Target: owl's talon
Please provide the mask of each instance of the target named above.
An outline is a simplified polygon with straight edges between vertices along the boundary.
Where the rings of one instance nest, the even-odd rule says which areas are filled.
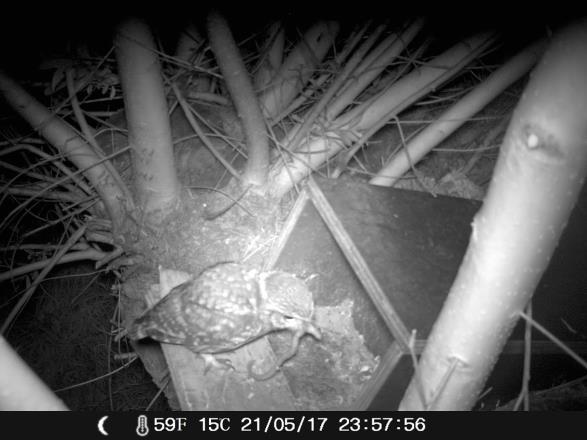
[[[214,356],[210,354],[201,354],[204,361],[204,375],[208,373],[212,367],[217,369],[228,370],[235,370],[230,359],[218,359]]]
[[[230,359],[225,358],[223,359],[216,359],[217,363],[216,366],[223,369],[229,369],[235,371],[236,369],[233,365]]]

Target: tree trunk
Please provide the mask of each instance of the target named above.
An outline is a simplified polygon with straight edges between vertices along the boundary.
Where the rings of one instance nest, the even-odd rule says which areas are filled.
[[[474,220],[472,236],[464,260],[441,313],[432,331],[416,372],[400,405],[400,410],[466,410],[472,408],[504,345],[525,306],[531,298],[555,248],[582,186],[587,170],[587,89],[584,82],[587,77],[587,20],[561,31],[553,41],[534,74],[515,112],[505,138],[490,188],[483,207]]]
[[[151,34],[145,23],[137,19],[130,19],[120,25],[116,40],[116,50],[120,79],[123,91],[130,145],[133,149],[132,159],[137,203],[145,210],[150,223],[156,224],[166,217],[179,198],[180,187],[175,168],[169,119],[159,60],[155,51],[155,45]]]

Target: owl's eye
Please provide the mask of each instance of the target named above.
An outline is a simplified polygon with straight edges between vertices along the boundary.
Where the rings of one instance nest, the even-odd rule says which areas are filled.
[[[279,313],[273,313],[271,317],[271,323],[274,328],[284,329],[288,329],[292,327],[295,323],[295,318]]]
[[[283,315],[282,318],[282,327],[288,329],[297,331],[300,327],[302,323],[299,318],[293,316],[287,315]]]

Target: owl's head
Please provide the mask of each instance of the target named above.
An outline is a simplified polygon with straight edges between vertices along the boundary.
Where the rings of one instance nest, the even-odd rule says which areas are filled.
[[[307,287],[304,281],[289,273],[277,271],[262,273],[259,278],[259,287],[261,300],[264,304],[264,308],[269,311],[281,313],[282,315],[301,320],[311,322],[314,314],[314,304],[312,292]]]
[[[259,287],[263,312],[272,330],[289,330],[299,335],[309,333],[317,339],[321,338],[320,332],[313,322],[314,306],[312,293],[302,280],[291,274],[279,271],[261,273],[259,280]]]

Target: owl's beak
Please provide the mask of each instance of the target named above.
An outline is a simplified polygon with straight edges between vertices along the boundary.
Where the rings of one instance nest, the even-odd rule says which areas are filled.
[[[306,322],[305,321],[303,330],[307,333],[311,334],[315,339],[320,340],[321,340],[321,334],[320,330],[312,323],[310,322]]]
[[[274,313],[271,318],[274,328],[288,330],[295,334],[298,339],[305,335],[307,333],[311,335],[317,340],[321,340],[321,333],[317,326],[312,321],[299,318],[286,317],[281,314]]]

